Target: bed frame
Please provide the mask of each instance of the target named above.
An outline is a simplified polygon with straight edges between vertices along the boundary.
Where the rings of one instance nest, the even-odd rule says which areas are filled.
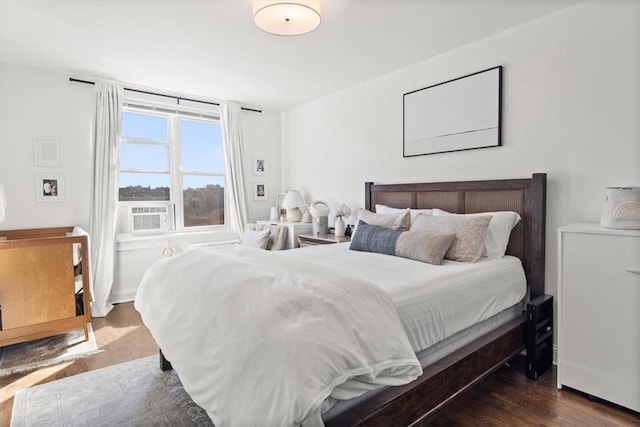
[[[509,210],[518,212],[522,219],[511,233],[507,254],[521,258],[525,272],[531,299],[544,293],[546,193],[546,174],[538,173],[526,179],[382,185],[365,182],[365,207],[373,211],[376,203],[398,208],[408,207],[418,209],[437,208],[456,213],[471,213]],[[481,337],[441,360],[425,368],[422,376],[405,386],[390,387],[326,422],[326,427],[343,426],[403,426],[418,425],[425,422],[427,417],[455,397],[501,366],[524,349],[524,315]]]
[[[400,184],[383,185],[370,182],[365,183],[365,208],[375,211],[375,204],[382,204],[397,208],[412,208],[417,209],[438,208],[455,213],[471,213],[497,211],[514,211],[519,213],[522,219],[511,233],[507,254],[521,258],[524,267],[531,299],[544,294],[545,254],[546,189],[546,173],[537,173],[526,179]],[[407,385],[388,388],[325,422],[327,427],[348,426],[406,426],[423,424],[430,414],[504,364],[524,349],[524,314],[519,317],[477,339],[434,364],[427,366],[419,378]],[[160,352],[160,365],[163,370],[171,369],[171,365]]]

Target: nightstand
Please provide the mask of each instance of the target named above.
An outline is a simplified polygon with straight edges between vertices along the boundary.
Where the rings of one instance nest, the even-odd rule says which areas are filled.
[[[350,241],[350,237],[337,237],[332,234],[310,235],[312,234],[300,234],[297,236],[298,242],[300,247],[311,246],[340,243]]]
[[[264,224],[279,225],[287,227],[288,230],[287,235],[286,245],[285,249],[297,248],[299,245],[298,241],[297,236],[302,233],[312,233],[312,223],[294,222],[284,222],[264,220],[259,220],[255,222],[258,224]]]

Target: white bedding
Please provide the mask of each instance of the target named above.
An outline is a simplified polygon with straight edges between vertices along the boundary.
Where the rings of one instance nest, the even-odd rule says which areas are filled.
[[[145,274],[136,298],[136,306],[157,342],[178,373],[185,388],[196,402],[207,410],[215,424],[222,427],[237,425],[321,425],[322,401],[326,398],[349,399],[380,385],[395,385],[409,382],[422,372],[414,354],[521,301],[526,293],[526,283],[520,260],[513,257],[498,259],[485,258],[474,264],[447,261],[440,267],[403,258],[379,254],[349,251],[348,243],[274,252],[243,247],[238,245],[197,249],[158,263]],[[357,370],[356,365],[372,367],[367,358],[380,351],[384,354],[394,353],[392,368],[378,374],[350,379]],[[326,312],[325,298],[338,299],[329,305],[339,316],[329,324],[318,319]],[[293,303],[289,296],[303,287],[316,297]],[[238,333],[238,325],[258,328],[248,336]],[[308,360],[314,366],[331,373],[310,373]],[[300,377],[318,376],[317,381],[300,381]],[[286,360],[279,360],[283,346],[287,346]],[[320,355],[320,351],[337,350],[327,356]],[[311,328],[311,334],[302,329],[302,325]],[[285,293],[272,295],[274,289]],[[394,343],[387,349],[384,343]]]
[[[470,326],[480,322],[520,302],[526,294],[526,279],[521,262],[517,257],[507,256],[500,258],[482,258],[476,263],[464,263],[447,260],[440,267],[403,258],[374,253],[351,251],[347,242],[342,244],[307,247],[294,251],[287,251],[287,255],[313,263],[317,263],[339,271],[347,270],[352,274],[373,283],[388,293],[392,299],[415,352],[422,350]]]
[[[379,385],[397,385],[409,383],[423,372],[403,328],[389,294],[355,275],[338,273],[317,262],[308,262],[305,255],[296,261],[296,251],[274,252],[233,245],[232,246],[195,249],[169,259],[161,260],[149,269],[143,278],[134,304],[160,347],[179,375],[185,389],[198,404],[204,408],[217,426],[321,426],[321,405],[337,386],[347,381],[364,385],[346,394],[351,397]]]

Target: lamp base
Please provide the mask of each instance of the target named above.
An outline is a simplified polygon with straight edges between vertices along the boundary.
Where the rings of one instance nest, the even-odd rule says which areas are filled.
[[[295,207],[296,208],[291,208],[287,209],[287,214],[286,218],[288,222],[300,222],[302,215],[302,214],[299,208]]]

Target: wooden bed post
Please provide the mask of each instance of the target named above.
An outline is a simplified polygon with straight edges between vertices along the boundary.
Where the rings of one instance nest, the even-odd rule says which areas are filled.
[[[374,183],[372,182],[365,182],[365,201],[364,208],[368,210],[373,211],[373,209],[371,197],[371,187],[372,187]]]
[[[546,184],[547,178],[546,173],[537,173],[532,175],[532,187],[530,193],[530,197],[526,198],[530,206],[526,206],[532,213],[530,220],[532,229],[530,236],[531,253],[529,277],[530,295],[530,299],[533,299],[540,295],[544,294],[545,282],[545,247],[546,225]]]

